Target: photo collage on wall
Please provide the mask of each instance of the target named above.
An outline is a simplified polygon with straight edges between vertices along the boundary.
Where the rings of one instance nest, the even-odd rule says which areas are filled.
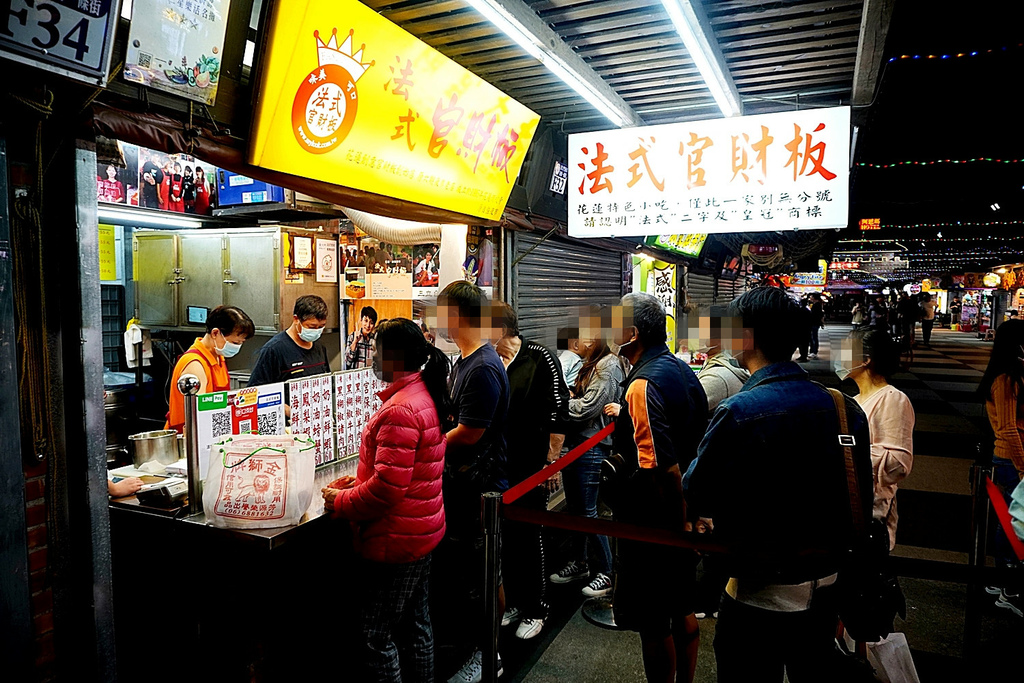
[[[208,217],[217,205],[217,167],[188,154],[169,154],[118,141],[117,144],[124,162],[123,166],[113,160],[102,160],[97,165],[97,198],[100,203],[118,204]]]

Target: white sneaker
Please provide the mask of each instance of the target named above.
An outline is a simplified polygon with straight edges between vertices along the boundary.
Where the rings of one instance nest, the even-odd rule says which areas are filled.
[[[536,637],[541,631],[544,624],[544,619],[525,618],[520,624],[516,632],[516,637],[523,640],[527,640]]]
[[[610,578],[606,575],[602,573],[598,573],[590,583],[582,589],[582,594],[587,597],[603,597],[609,594],[612,590],[612,583]]]
[[[519,609],[515,607],[511,607],[504,612],[501,623],[502,627],[506,627],[519,620],[521,615]]]
[[[482,679],[482,652],[477,650],[470,658],[462,668],[448,680],[448,683],[481,683]],[[499,677],[503,675],[503,669],[501,659],[499,653],[498,660],[498,669],[497,674]]]

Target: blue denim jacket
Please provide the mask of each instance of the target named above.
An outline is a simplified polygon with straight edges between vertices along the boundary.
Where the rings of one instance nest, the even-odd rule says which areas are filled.
[[[810,381],[806,372],[792,361],[768,365],[752,375],[740,392],[722,402],[712,416],[710,426],[684,478],[684,491],[691,516],[712,517],[715,537],[734,549],[731,576],[750,576],[776,583],[797,583],[834,574],[851,541],[852,517],[843,452],[838,440],[839,422],[833,398],[822,386]],[[870,519],[873,495],[868,422],[857,402],[846,397],[848,432],[855,437],[854,457],[866,521]]]

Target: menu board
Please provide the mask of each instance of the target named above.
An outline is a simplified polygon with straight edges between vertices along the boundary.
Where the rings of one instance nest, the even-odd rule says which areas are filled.
[[[225,391],[202,394],[197,397],[197,425],[201,476],[205,479],[209,458],[210,445],[225,436],[245,434],[280,435],[285,434],[284,383],[277,383],[231,391]]]
[[[289,382],[289,393],[291,409],[291,428],[293,434],[306,434],[315,442],[315,465],[319,466],[336,460],[336,452],[334,446],[334,427],[332,419],[332,375],[319,376],[300,379]]]
[[[342,457],[358,453],[364,428],[371,417],[380,409],[383,401],[376,395],[387,385],[375,376],[372,369],[362,368],[337,373],[334,377],[336,393],[335,412],[338,429],[338,451]]]

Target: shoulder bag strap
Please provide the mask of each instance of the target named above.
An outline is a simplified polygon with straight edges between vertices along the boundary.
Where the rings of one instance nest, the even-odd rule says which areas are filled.
[[[849,433],[847,414],[844,395],[837,389],[827,388],[834,401],[839,422],[840,432],[838,438],[844,454],[846,476],[855,532],[859,535],[863,535],[866,531],[864,522],[862,501],[852,449],[855,444],[855,437]]]

